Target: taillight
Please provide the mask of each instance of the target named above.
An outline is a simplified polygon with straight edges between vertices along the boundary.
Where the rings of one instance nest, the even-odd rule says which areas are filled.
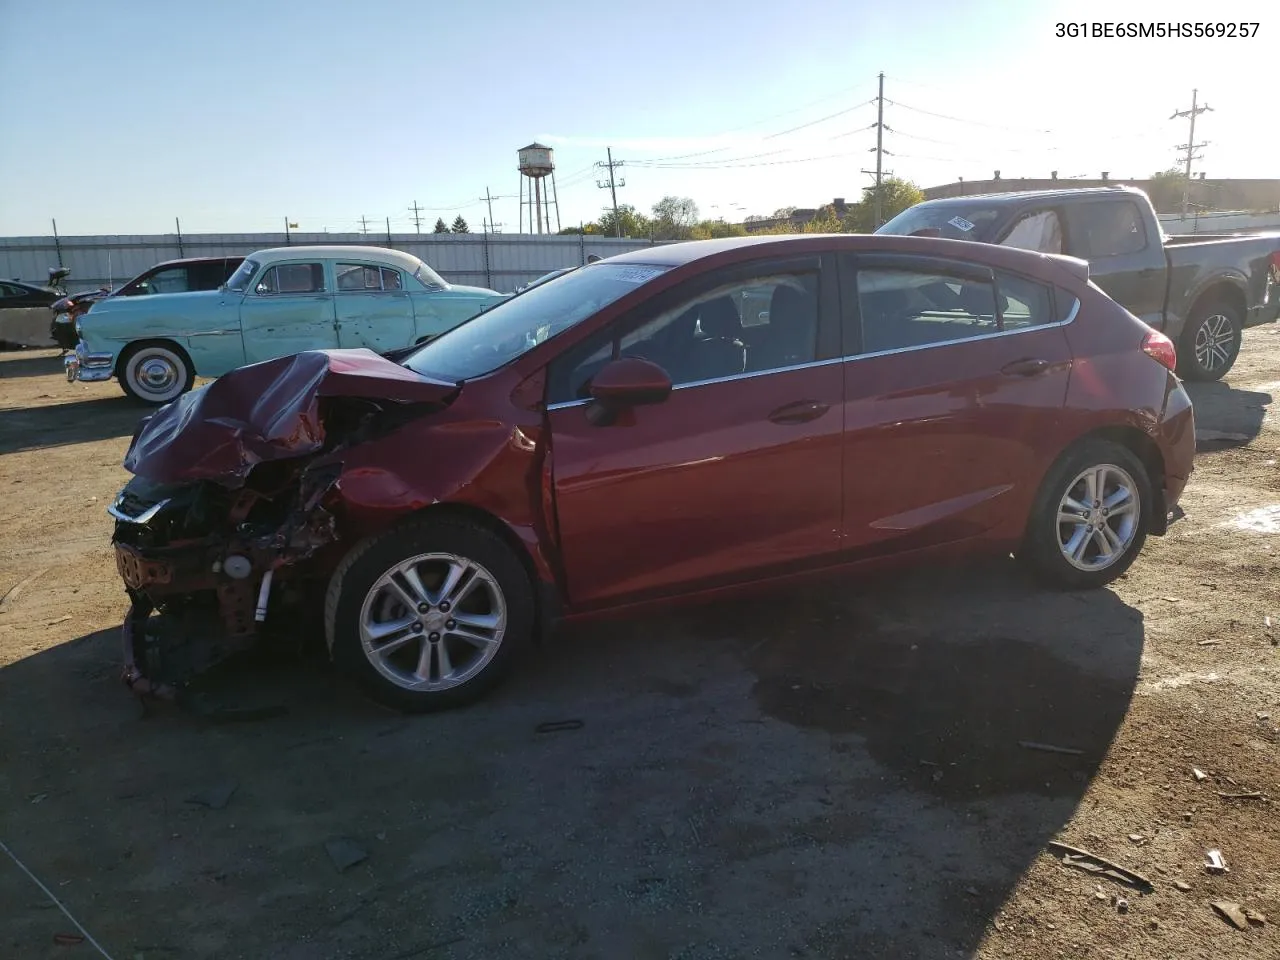
[[[1270,263],[1271,271],[1275,274],[1277,278],[1280,278],[1280,251],[1275,251],[1270,256]]]
[[[1170,371],[1174,371],[1177,365],[1176,350],[1173,342],[1165,335],[1152,329],[1144,338],[1142,344],[1142,351],[1154,359]]]

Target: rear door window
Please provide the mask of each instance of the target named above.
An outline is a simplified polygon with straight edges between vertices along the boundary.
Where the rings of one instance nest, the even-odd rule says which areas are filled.
[[[1142,251],[1147,245],[1146,230],[1137,204],[1126,199],[1071,204],[1067,206],[1067,216],[1071,254],[1084,259],[1101,259],[1128,255]]]
[[[943,271],[904,266],[895,268],[873,267],[859,270],[857,279],[863,353],[874,353],[919,347],[991,334],[999,331],[994,284],[959,272],[952,276]]]

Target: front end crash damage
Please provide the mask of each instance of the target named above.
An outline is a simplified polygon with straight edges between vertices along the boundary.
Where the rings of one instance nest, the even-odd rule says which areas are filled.
[[[366,350],[314,351],[244,367],[174,401],[141,422],[123,463],[134,475],[108,510],[117,522],[112,540],[118,569],[132,603],[122,628],[124,681],[138,695],[171,699],[192,679],[237,652],[248,650],[267,633],[268,612],[314,600],[315,571],[307,563],[322,549],[342,539],[337,514],[344,454],[356,445],[383,436],[409,420],[443,408],[457,395],[458,386],[425,379]]]

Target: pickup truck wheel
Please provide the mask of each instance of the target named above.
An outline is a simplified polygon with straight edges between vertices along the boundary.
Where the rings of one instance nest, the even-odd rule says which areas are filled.
[[[479,525],[462,520],[429,518],[406,523],[355,547],[332,573],[325,601],[326,634],[334,662],[356,680],[372,698],[389,707],[411,714],[458,707],[481,698],[504,677],[518,651],[534,634],[536,605],[531,580],[520,560],[498,536]]]
[[[1188,320],[1178,347],[1178,372],[1185,380],[1208,381],[1220,379],[1231,369],[1239,353],[1242,339],[1242,319],[1234,306],[1224,301],[1211,301],[1196,306]]]
[[[1051,586],[1068,589],[1086,589],[1104,586],[1124,573],[1135,560],[1145,541],[1152,500],[1150,479],[1141,460],[1129,449],[1112,441],[1086,440],[1069,449],[1051,468],[1037,496],[1029,518],[1024,544],[1025,555],[1042,581]]]
[[[117,375],[123,391],[132,398],[151,405],[164,405],[192,388],[194,381],[194,371],[190,361],[182,350],[175,345],[163,342],[151,342],[133,345],[126,349],[118,362]]]

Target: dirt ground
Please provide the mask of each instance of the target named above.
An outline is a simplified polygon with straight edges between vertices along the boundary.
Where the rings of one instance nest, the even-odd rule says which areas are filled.
[[[1111,591],[1052,595],[1030,585],[1013,562],[834,582],[669,615],[566,630],[528,659],[512,682],[476,708],[410,720],[372,706],[317,661],[266,663],[210,690],[211,704],[280,706],[284,713],[248,721],[170,712],[145,717],[118,678],[118,627],[126,602],[110,555],[107,504],[128,477],[119,464],[139,413],[113,384],[66,384],[55,351],[0,354],[0,843],[0,956],[16,960],[101,956],[93,943],[58,944],[56,935],[82,935],[21,868],[24,864],[114,960],[210,958],[671,958],[1280,958],[1280,588],[1280,424],[1270,409],[1280,385],[1280,326],[1251,330],[1229,382],[1191,387],[1203,440],[1181,518]],[[1067,865],[1046,846],[1056,839],[1101,855],[1152,880],[1148,893]],[[1268,918],[1237,930],[1209,906],[1226,899]],[[325,845],[340,839],[367,856],[341,872]],[[1208,849],[1220,849],[1230,872],[1214,875],[1203,866]],[[579,728],[538,733],[539,723],[579,719]],[[1027,749],[1021,741],[1060,745],[1078,754]]]

